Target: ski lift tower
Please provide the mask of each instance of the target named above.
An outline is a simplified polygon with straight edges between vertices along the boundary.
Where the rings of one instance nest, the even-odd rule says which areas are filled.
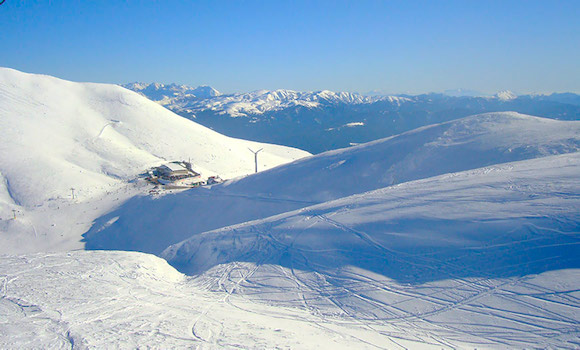
[[[262,148],[256,151],[251,150],[253,149],[248,148],[253,154],[254,152],[255,164],[255,173],[259,172],[258,171],[258,153],[264,149]]]

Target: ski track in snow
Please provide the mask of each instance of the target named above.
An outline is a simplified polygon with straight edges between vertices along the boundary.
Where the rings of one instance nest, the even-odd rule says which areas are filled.
[[[189,156],[209,174],[244,175],[253,172],[253,160],[246,152],[258,143],[229,138],[181,118],[138,95],[110,85],[74,83],[2,68],[0,72],[0,126],[7,140],[0,149],[0,241],[0,268],[0,348],[199,348],[313,348],[351,349],[466,348],[580,348],[580,183],[580,123],[541,119],[515,113],[490,113],[426,127],[348,149],[332,151],[206,189],[148,197],[149,185],[134,179],[141,171],[162,161],[185,159]],[[220,97],[232,113],[264,112],[298,96],[294,92],[279,91]],[[303,151],[261,143],[264,169],[308,155]],[[157,256],[129,251],[83,251],[79,237],[85,231],[87,242],[107,241],[109,249],[140,249],[158,252],[173,243],[161,254],[186,276]],[[323,92],[306,96],[313,106],[325,99],[360,100],[361,96]],[[253,107],[249,97],[265,97],[269,102]],[[73,185],[78,197],[68,198]]]
[[[379,343],[363,339],[370,346],[393,348],[408,341],[448,348],[518,348],[541,347],[577,348],[580,331],[580,280],[579,259],[573,253],[580,244],[577,208],[580,208],[577,177],[579,166],[577,154],[544,158],[540,161],[526,161],[417,181],[346,198],[280,215],[202,234],[167,250],[164,254],[177,266],[191,272],[199,288],[257,302],[301,309],[325,320],[340,320],[356,328],[365,329],[382,337]],[[394,241],[381,238],[381,230],[371,224],[369,232],[361,222],[373,222],[375,213],[382,212],[378,222],[395,220],[398,214],[411,210],[410,216],[465,217],[464,221],[476,223],[491,236],[478,243],[468,227],[465,232],[473,241],[459,247],[415,252],[393,247]],[[354,250],[349,254],[360,254],[361,259],[383,259],[417,274],[416,281],[432,274],[437,278],[423,282],[402,282],[376,272],[335,262],[353,245],[344,244],[321,246],[322,238],[347,242],[349,238],[367,248]],[[547,253],[531,255],[521,261],[509,260],[485,269],[478,266],[478,259],[493,259],[501,257],[492,254],[523,254],[527,250]],[[195,252],[218,250],[214,254],[197,261]],[[531,268],[543,264],[557,267],[554,271]],[[490,218],[477,216],[479,210],[495,215]],[[556,173],[561,177],[556,180],[543,181]],[[528,271],[522,275],[505,273],[511,271]],[[500,205],[504,212],[496,211],[491,205]],[[441,229],[435,224],[431,228],[436,234]],[[448,214],[443,214],[437,207],[446,208]],[[406,226],[393,226],[404,232]],[[456,233],[449,232],[447,237],[454,238]],[[553,251],[561,247],[569,252]],[[385,225],[384,232],[393,229]]]
[[[574,154],[500,166],[492,171],[486,168],[412,182],[353,196],[232,227],[231,262],[219,263],[202,273],[186,278],[168,266],[159,270],[156,258],[145,254],[121,252],[79,252],[2,257],[0,267],[2,274],[0,311],[6,321],[0,324],[0,331],[11,336],[0,342],[0,347],[34,348],[39,342],[55,348],[79,348],[104,347],[113,343],[128,347],[262,348],[266,347],[403,349],[408,348],[518,348],[542,347],[577,348],[580,331],[580,270],[572,268],[524,275],[499,277],[493,272],[462,264],[462,259],[477,256],[491,249],[522,249],[533,243],[534,250],[577,245],[577,215],[569,214],[578,204],[575,177],[579,156]],[[387,219],[389,214],[437,206],[447,208],[448,216],[456,212],[449,202],[477,213],[479,200],[487,207],[498,201],[500,192],[507,203],[516,206],[518,215],[544,215],[552,221],[527,221],[524,226],[531,236],[508,240],[510,232],[499,233],[481,245],[474,242],[463,246],[454,256],[431,252],[410,252],[396,248],[353,218],[372,219],[377,211]],[[348,247],[308,245],[310,235],[321,228],[363,243],[374,258],[406,265],[424,272],[444,273],[445,277],[419,283],[405,283],[357,266],[332,266],[333,255],[321,260],[321,255],[342,253]],[[198,250],[212,250],[212,242],[220,242],[211,232],[201,235],[206,241]],[[550,179],[555,172],[561,175],[558,179],[546,184],[531,169]],[[543,241],[537,233],[554,235],[564,240]],[[38,334],[33,343],[25,336],[31,332]],[[478,216],[481,227],[490,219]],[[570,164],[564,172],[559,164]],[[522,261],[529,266],[537,260]],[[217,231],[227,233],[229,228]]]

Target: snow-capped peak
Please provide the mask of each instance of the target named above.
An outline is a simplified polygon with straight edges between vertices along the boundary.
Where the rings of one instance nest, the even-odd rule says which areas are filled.
[[[165,105],[175,103],[176,100],[187,98],[190,99],[206,99],[222,95],[219,91],[209,86],[199,86],[195,88],[187,85],[171,83],[172,84],[133,82],[135,83],[123,84],[121,86],[139,93],[154,101],[158,102]]]
[[[508,90],[504,90],[500,91],[494,96],[498,99],[503,101],[507,101],[515,99],[518,97],[516,94]]]
[[[199,98],[209,98],[219,96],[222,94],[217,90],[211,87],[212,86],[202,85],[204,86],[199,86],[193,90],[194,95]]]

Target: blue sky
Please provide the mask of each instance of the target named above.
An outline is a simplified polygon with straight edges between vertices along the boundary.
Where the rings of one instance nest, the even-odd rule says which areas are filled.
[[[120,1],[33,1],[7,0],[0,8],[0,65],[28,72],[49,74],[76,81],[122,83],[136,81],[176,82],[191,85],[207,84],[225,92],[286,88],[295,90],[380,91],[391,93],[418,93],[458,88],[465,88],[488,92],[507,89],[521,93],[564,91],[580,92],[580,1],[339,1]]]

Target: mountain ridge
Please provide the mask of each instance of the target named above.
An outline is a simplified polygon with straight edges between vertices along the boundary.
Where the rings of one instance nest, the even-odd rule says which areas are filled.
[[[327,91],[304,92],[280,89],[276,90],[262,90],[246,93],[227,94],[203,99],[184,95],[161,98],[151,95],[160,104],[182,116],[230,136],[297,147],[315,153],[362,143],[394,135],[423,126],[447,121],[487,112],[504,112],[511,111],[548,118],[563,120],[580,120],[580,95],[570,93],[545,95],[516,95],[506,90],[493,96],[469,96],[469,92],[457,96],[439,93],[416,95],[379,95],[367,96],[355,93]]]
[[[129,201],[118,210],[100,218],[85,236],[87,249],[120,249],[159,253],[163,248],[184,238],[188,233],[193,234],[285,212],[363,192],[429,177],[497,164],[580,151],[580,122],[565,122],[511,113],[490,113],[424,127],[395,136],[352,147],[330,151],[299,160],[253,175],[228,181],[220,185],[156,199],[138,198]],[[194,221],[175,219],[189,217],[191,212],[198,213]],[[160,237],[153,234],[157,228],[163,228],[165,235]],[[224,213],[215,208],[229,208]],[[144,218],[143,211],[153,215]],[[108,222],[114,218],[120,218],[112,224]]]

